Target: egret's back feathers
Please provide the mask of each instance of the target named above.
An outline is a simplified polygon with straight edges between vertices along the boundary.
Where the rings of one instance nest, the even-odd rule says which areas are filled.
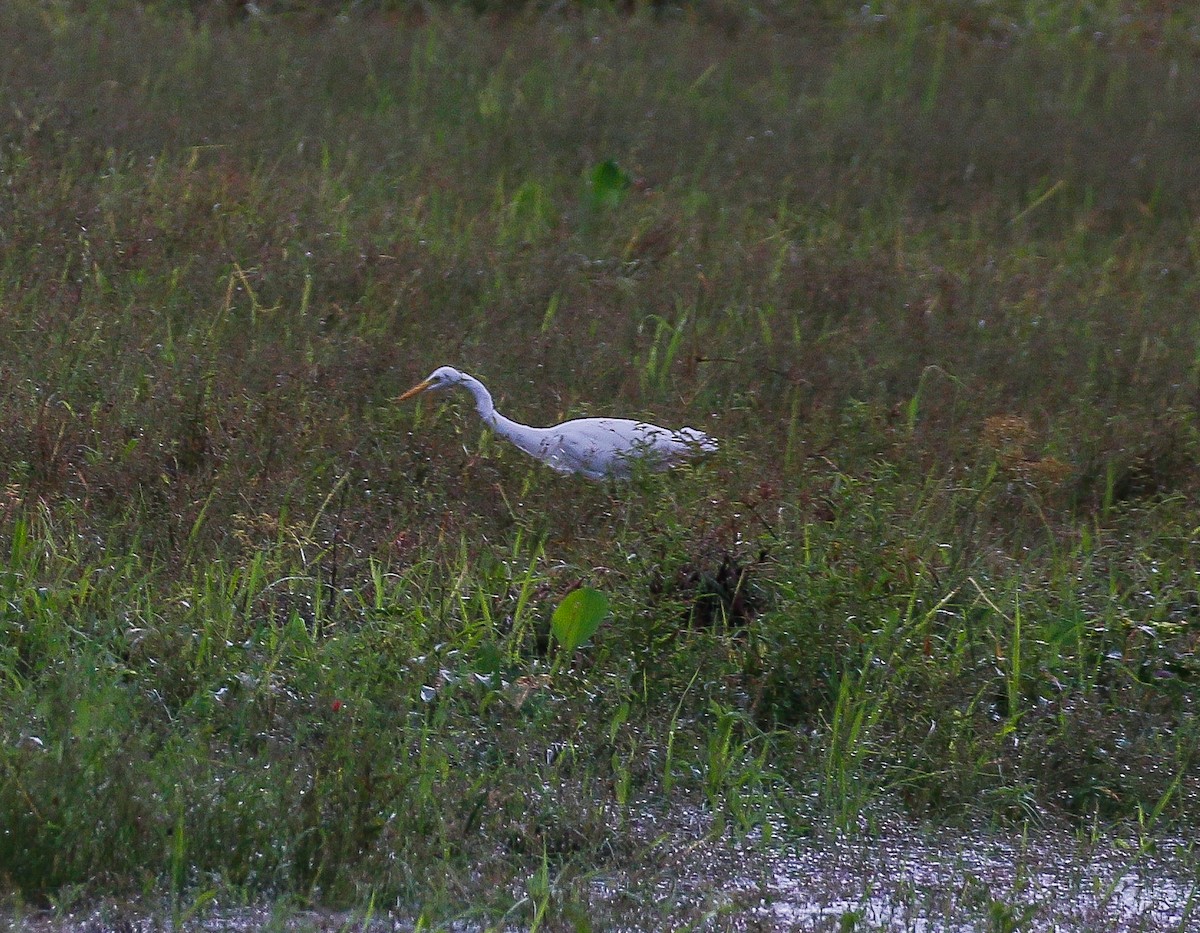
[[[559,472],[579,474],[591,479],[628,478],[641,466],[652,471],[666,470],[703,453],[715,450],[717,445],[713,439],[691,428],[675,431],[652,424],[625,419],[605,418],[582,418],[540,430],[544,432],[538,453],[532,454]]]

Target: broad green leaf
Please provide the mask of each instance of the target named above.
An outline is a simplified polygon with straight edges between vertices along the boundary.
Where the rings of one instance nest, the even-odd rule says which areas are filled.
[[[588,181],[590,202],[594,208],[612,208],[621,203],[632,184],[632,178],[614,160],[607,160],[596,165],[589,174]]]
[[[583,587],[568,594],[554,611],[551,622],[551,628],[556,639],[567,653],[572,653],[596,632],[601,622],[609,613],[609,599],[601,592],[591,587]]]

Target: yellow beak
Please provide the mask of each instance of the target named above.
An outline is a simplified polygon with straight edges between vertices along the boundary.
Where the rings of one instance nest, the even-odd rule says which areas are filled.
[[[431,380],[427,379],[409,389],[395,400],[397,402],[403,402],[420,394],[430,388],[432,384]]]

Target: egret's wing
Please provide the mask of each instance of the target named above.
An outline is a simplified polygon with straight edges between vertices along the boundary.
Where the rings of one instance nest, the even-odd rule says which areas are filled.
[[[676,433],[685,443],[692,454],[714,452],[720,447],[714,438],[696,429],[689,427],[684,427]]]
[[[543,460],[554,469],[566,473],[578,473],[594,479],[621,474],[618,464],[618,456],[629,448],[631,433],[627,424],[617,419],[590,418],[573,420],[549,429],[543,444]]]
[[[579,473],[593,479],[609,477],[626,478],[634,471],[635,464],[642,463],[652,470],[666,469],[701,452],[715,449],[715,442],[701,432],[688,428],[677,432],[652,424],[624,419],[589,418],[573,420],[547,430],[542,459],[553,468],[563,473]]]

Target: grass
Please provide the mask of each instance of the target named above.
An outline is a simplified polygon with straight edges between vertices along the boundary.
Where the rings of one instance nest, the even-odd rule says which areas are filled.
[[[1196,751],[1200,328],[1196,318],[1200,79],[1195,17],[1142,4],[878,4],[859,14],[706,4],[684,10],[473,13],[380,4],[342,17],[272,9],[242,21],[210,6],[21,2],[0,11],[4,113],[0,127],[0,699],[0,884],[12,903],[168,892],[179,920],[212,898],[401,908],[434,920],[464,910],[525,925],[572,923],[587,899],[557,904],[554,892],[624,862],[638,846],[637,814],[699,805],[722,833],[794,832],[898,808],[931,822],[1076,820],[1194,828],[1200,772]],[[510,416],[536,423],[603,411],[701,427],[725,441],[709,464],[611,489],[555,476],[493,439],[460,401],[397,408],[389,399],[444,361],[478,373]],[[551,649],[551,615],[582,584],[607,596],[612,614],[576,652]]]

